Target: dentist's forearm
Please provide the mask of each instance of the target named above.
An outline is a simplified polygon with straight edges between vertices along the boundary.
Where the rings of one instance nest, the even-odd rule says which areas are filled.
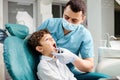
[[[87,72],[91,72],[93,70],[94,66],[94,59],[92,58],[80,59],[82,58],[77,58],[73,63],[73,65],[77,67],[80,71]]]

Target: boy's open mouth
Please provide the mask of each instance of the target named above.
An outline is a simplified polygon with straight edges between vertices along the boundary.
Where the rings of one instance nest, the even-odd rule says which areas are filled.
[[[54,42],[53,46],[55,49],[57,47],[55,43]]]
[[[55,43],[54,43],[53,45],[55,52],[58,52],[57,48],[56,50],[57,46]]]

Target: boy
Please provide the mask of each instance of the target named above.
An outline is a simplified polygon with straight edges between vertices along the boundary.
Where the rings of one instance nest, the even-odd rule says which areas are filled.
[[[58,59],[54,57],[51,53],[53,52],[58,53],[58,50],[55,48],[57,48],[56,44],[54,40],[48,31],[49,30],[43,29],[45,30],[39,30],[41,31],[34,32],[28,40],[28,44],[35,50],[38,52],[40,53],[38,54],[42,54],[40,62],[38,65],[37,70],[38,70],[37,74],[39,79],[42,80],[76,80],[76,79],[73,74],[68,68],[65,64],[60,63]]]

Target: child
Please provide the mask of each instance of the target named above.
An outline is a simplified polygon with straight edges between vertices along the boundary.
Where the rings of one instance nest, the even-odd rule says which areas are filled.
[[[37,74],[39,79],[42,80],[76,80],[76,79],[73,74],[68,68],[65,64],[60,63],[58,59],[54,57],[51,53],[53,52],[58,53],[58,50],[55,48],[57,48],[56,44],[54,40],[48,31],[49,30],[43,29],[45,30],[41,30],[33,33],[30,38],[29,37],[28,43],[32,48],[39,52],[39,54],[42,54],[40,62],[38,65],[37,70]]]

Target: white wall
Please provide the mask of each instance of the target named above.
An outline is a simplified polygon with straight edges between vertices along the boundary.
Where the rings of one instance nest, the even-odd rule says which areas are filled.
[[[3,56],[3,44],[0,43],[0,80],[4,80],[5,76],[4,77],[5,72],[4,74],[4,69]],[[0,29],[3,29],[3,0],[0,0]]]
[[[3,0],[0,0],[0,28],[3,28]]]
[[[109,33],[110,35],[114,35],[114,0],[102,0],[101,4],[102,4],[101,10],[103,11],[101,11],[102,15],[101,18],[102,16],[102,39],[106,39],[105,34],[105,33]]]
[[[40,26],[41,23],[48,18],[51,18],[53,16],[52,13],[52,0],[38,0],[37,3],[38,8],[38,12],[37,15],[38,15],[37,19],[38,23],[37,26]]]
[[[60,3],[66,3],[70,0],[53,0],[53,2]]]
[[[102,33],[102,29],[101,25],[102,27],[101,20],[101,0],[87,0],[87,16],[88,24],[88,28],[90,31],[92,35],[94,43],[94,47],[95,59],[95,64],[96,62],[95,66],[97,64],[98,54],[97,53],[97,49],[99,45],[99,42],[101,38]]]
[[[41,23],[48,18],[49,18],[53,17],[52,12],[52,4],[53,2],[58,3],[65,3],[69,1],[70,0],[37,0],[38,11],[37,16],[38,14],[37,21],[38,21],[37,26],[40,26]],[[46,10],[45,11],[45,9],[46,9]]]
[[[4,15],[3,13],[3,25],[7,23],[8,23],[8,2],[7,4],[8,1],[7,0],[3,0],[3,9],[4,7],[3,11]]]
[[[87,0],[87,9],[88,7],[87,11],[88,10],[87,14],[88,24],[88,28],[90,31],[93,37],[94,43],[95,59],[95,65],[97,65],[97,61],[98,57],[97,58],[98,54],[98,48],[100,45],[100,40],[102,40],[106,38],[105,35],[105,33],[110,33],[108,34],[113,35],[114,33],[114,0]]]

